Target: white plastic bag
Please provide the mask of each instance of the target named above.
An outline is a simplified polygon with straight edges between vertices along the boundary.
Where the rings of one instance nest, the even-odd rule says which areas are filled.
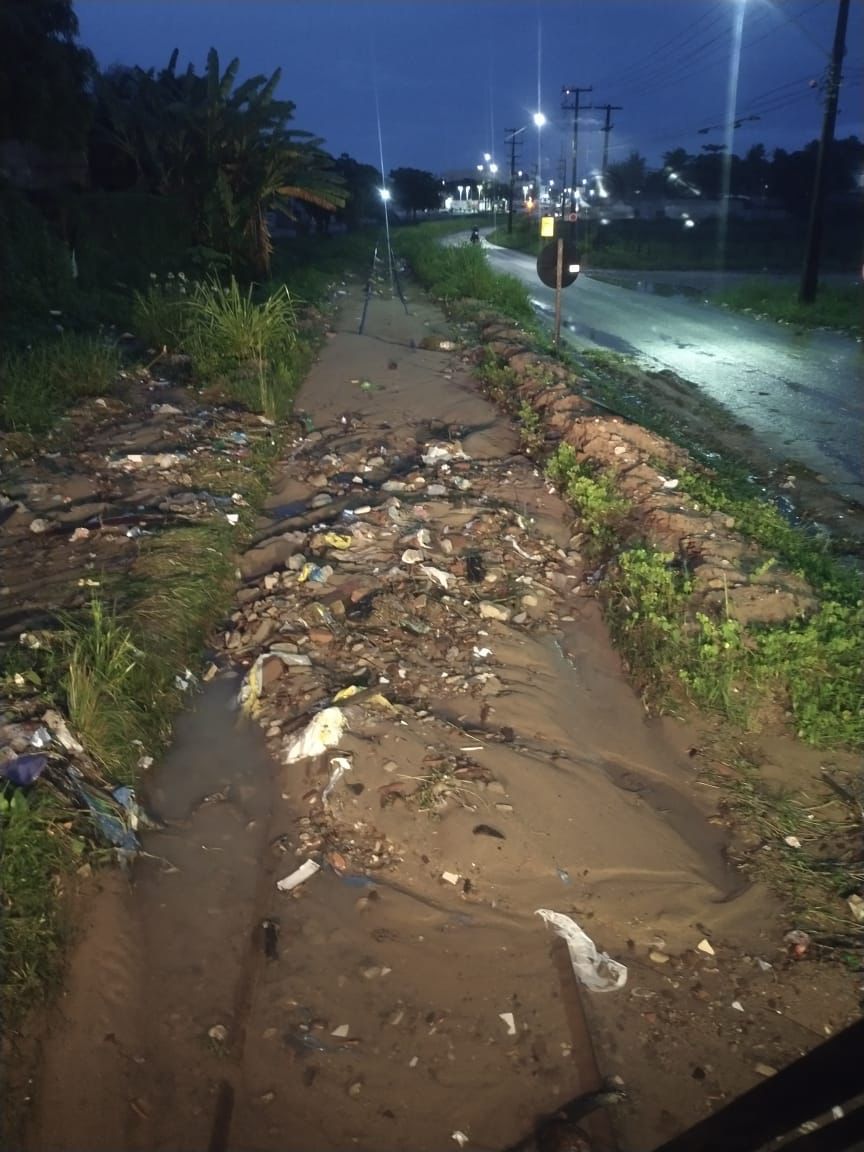
[[[578,980],[589,990],[600,992],[620,989],[626,984],[628,972],[626,966],[612,959],[604,952],[598,953],[594,943],[571,917],[546,909],[540,909],[535,913],[543,918],[567,944],[573,970]]]
[[[339,708],[330,706],[315,714],[305,728],[291,736],[286,743],[283,755],[283,763],[290,764],[306,758],[313,758],[323,754],[326,750],[339,744],[347,723],[345,716]]]

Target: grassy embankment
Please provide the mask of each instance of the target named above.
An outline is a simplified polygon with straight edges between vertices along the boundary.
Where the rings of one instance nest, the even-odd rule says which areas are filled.
[[[580,463],[566,445],[546,460],[547,476],[563,490],[580,517],[588,551],[609,566],[598,590],[614,638],[648,701],[656,708],[674,710],[688,702],[721,718],[734,749],[733,770],[717,777],[734,812],[774,846],[756,861],[807,924],[848,944],[861,938],[837,901],[864,883],[864,869],[855,861],[854,836],[861,817],[852,797],[846,824],[822,821],[815,797],[783,794],[764,785],[743,752],[747,732],[769,700],[781,704],[799,738],[824,749],[864,749],[864,588],[860,574],[833,552],[832,542],[788,522],[749,478],[744,467],[731,462],[708,468],[697,462],[676,474],[683,497],[704,511],[718,510],[733,518],[736,532],[765,550],[767,567],[778,561],[810,581],[819,605],[810,617],[775,626],[747,627],[730,617],[691,610],[692,578],[676,558],[651,548],[628,521],[629,505],[610,477]],[[537,333],[525,290],[510,277],[495,277],[475,248],[442,248],[431,234],[419,229],[396,240],[422,284],[461,320],[497,312],[523,324],[526,344],[548,352],[548,338]],[[542,444],[542,422],[535,411],[515,398],[515,373],[488,357],[479,370],[481,377],[520,422],[525,444],[536,451]],[[593,386],[605,383],[607,400],[613,402],[627,393],[629,364],[616,356],[591,364]],[[786,845],[783,837],[807,829],[803,851]],[[578,355],[567,353],[576,380],[585,378]],[[644,423],[645,409],[627,414]]]
[[[770,283],[770,274],[794,275],[800,272],[804,256],[805,224],[795,221],[749,221],[732,218],[730,222],[721,259],[717,221],[704,221],[686,230],[675,220],[620,220],[604,226],[594,219],[578,224],[577,242],[583,268],[641,271],[743,271],[763,274],[765,279],[710,293],[714,302],[802,328],[830,328],[860,336],[864,319],[864,286],[857,282],[842,286],[821,284],[816,302],[804,306],[797,301],[797,283]],[[858,257],[864,242],[860,220],[840,218],[827,222],[821,265],[823,272],[848,272],[853,280],[860,272]],[[510,235],[502,225],[489,237],[494,243],[536,255],[547,241],[540,240],[535,219],[518,218]]]
[[[0,352],[0,444],[8,471],[23,457],[68,444],[65,414],[81,397],[128,395],[120,365],[130,373],[167,351],[186,353],[189,387],[206,390],[209,403],[234,402],[272,419],[245,459],[207,465],[207,454],[188,460],[193,486],[219,497],[240,491],[246,500],[238,530],[208,520],[195,526],[168,527],[144,543],[127,575],[105,581],[110,595],[69,616],[34,649],[10,642],[0,646],[0,684],[7,718],[37,716],[48,706],[59,708],[86,749],[94,781],[107,787],[137,779],[143,754],[158,755],[170,737],[171,719],[185,699],[176,674],[199,666],[206,639],[230,606],[235,556],[250,532],[278,454],[282,427],[321,333],[313,312],[350,265],[367,266],[374,238],[365,234],[279,247],[270,284],[255,287],[180,271],[176,264],[175,234],[154,228],[148,242],[123,246],[124,267],[111,269],[107,258],[113,240],[94,231],[88,257],[105,279],[95,283],[92,272],[73,280],[68,255],[35,212],[19,198],[8,195],[0,206],[13,238],[2,255],[4,322]],[[67,932],[63,893],[74,870],[111,853],[100,847],[90,819],[46,773],[31,789],[0,785],[0,889],[3,901],[0,1010],[8,1027],[50,989],[60,975]],[[121,344],[116,333],[128,329],[139,339]],[[143,262],[145,251],[151,252],[159,274]],[[139,251],[140,267],[129,261],[130,249]]]

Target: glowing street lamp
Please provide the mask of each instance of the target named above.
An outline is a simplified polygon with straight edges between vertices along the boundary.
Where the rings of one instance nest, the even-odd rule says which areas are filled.
[[[391,195],[390,190],[383,186],[379,191],[380,196],[385,203],[391,199]]]
[[[546,118],[542,111],[538,111],[534,113],[532,118],[537,130],[537,170],[538,200],[542,199],[541,184],[541,129],[546,123]]]

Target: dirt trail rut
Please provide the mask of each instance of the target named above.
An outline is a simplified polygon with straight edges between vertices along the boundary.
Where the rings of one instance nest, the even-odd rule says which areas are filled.
[[[791,969],[778,990],[782,933],[770,898],[726,866],[721,832],[692,788],[685,731],[647,718],[612,652],[578,554],[569,547],[571,514],[519,452],[513,429],[478,392],[457,355],[437,348],[441,319],[426,304],[374,299],[363,335],[356,334],[362,300],[351,294],[299,400],[314,429],[290,448],[256,547],[242,559],[243,585],[218,663],[225,669],[178,725],[175,746],[147,783],[147,801],[167,826],[146,836],[147,852],[130,878],[104,873],[84,903],[85,924],[55,1021],[45,1038],[26,1146],[48,1152],[77,1149],[423,1150],[454,1148],[453,1132],[466,1133],[469,1148],[501,1149],[530,1132],[535,1117],[600,1084],[600,1074],[620,1073],[631,1093],[616,1119],[621,1147],[645,1150],[753,1082],[755,1061],[781,1065],[845,1017],[846,1000]],[[534,913],[540,907],[567,913],[631,972],[626,988],[603,995],[579,994],[564,950]],[[348,727],[328,754],[288,765],[284,750],[298,728],[349,686],[357,691],[337,702]],[[253,720],[232,708],[243,674],[260,655]],[[291,894],[275,883],[309,857],[322,869]],[[596,1148],[614,1147],[609,1120],[591,1120]],[[351,765],[326,794],[336,754]],[[695,950],[707,935],[715,955]]]

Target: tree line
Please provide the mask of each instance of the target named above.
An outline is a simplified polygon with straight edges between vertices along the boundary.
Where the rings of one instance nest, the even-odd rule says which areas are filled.
[[[91,53],[78,42],[79,28],[71,0],[5,0],[0,8],[0,143],[12,141],[34,145],[56,157],[86,156],[89,191],[112,194],[133,193],[172,202],[187,223],[191,253],[197,266],[229,269],[248,278],[266,278],[272,250],[270,222],[273,211],[325,231],[333,220],[350,229],[382,211],[381,173],[347,155],[331,157],[320,138],[293,125],[295,104],[277,96],[282,71],[240,79],[240,62],[235,58],[224,66],[212,48],[200,72],[192,62],[180,69],[176,50],[165,67],[116,66],[101,71]],[[395,200],[410,211],[429,206],[429,174],[399,168],[390,174],[389,185]],[[50,203],[52,190],[42,191],[41,200]]]

